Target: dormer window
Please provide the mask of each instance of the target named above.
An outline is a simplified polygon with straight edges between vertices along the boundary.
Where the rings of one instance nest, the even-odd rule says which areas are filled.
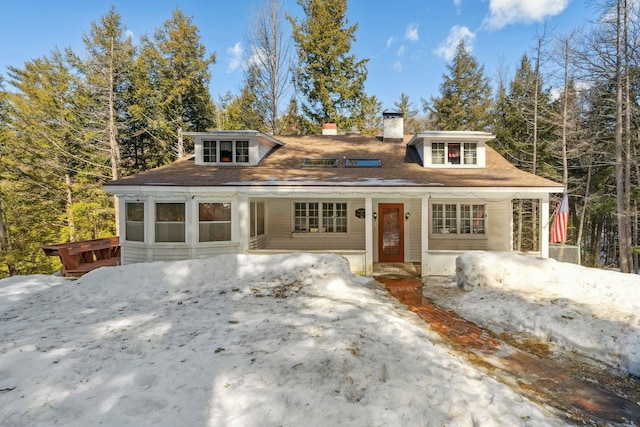
[[[477,165],[477,145],[475,142],[471,143],[449,142],[432,142],[431,147],[431,160],[433,165],[458,165],[462,164],[467,165]]]
[[[203,151],[202,151],[204,163],[249,163],[249,140],[203,140]]]

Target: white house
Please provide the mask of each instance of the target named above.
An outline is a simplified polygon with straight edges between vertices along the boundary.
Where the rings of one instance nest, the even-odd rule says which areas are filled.
[[[192,156],[162,167],[108,183],[104,188],[119,197],[122,263],[201,258],[223,253],[269,253],[322,251],[342,254],[349,259],[353,272],[372,275],[374,263],[420,262],[423,276],[454,274],[456,256],[466,250],[512,251],[512,200],[517,199],[536,199],[540,204],[538,225],[541,257],[549,257],[549,194],[564,192],[560,184],[517,169],[486,144],[495,136],[484,132],[455,132],[431,131],[419,133],[410,138],[402,136],[402,115],[385,114],[384,137],[358,135],[269,136],[255,131],[221,131],[184,133],[194,139],[195,152]]]

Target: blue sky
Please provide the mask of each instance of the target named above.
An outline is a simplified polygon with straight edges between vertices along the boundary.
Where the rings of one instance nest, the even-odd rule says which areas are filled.
[[[587,24],[594,11],[586,8],[582,0],[399,0],[395,1],[365,0],[350,0],[347,14],[349,21],[359,25],[352,51],[359,58],[370,58],[368,65],[367,94],[377,96],[383,103],[383,108],[390,109],[404,91],[418,108],[421,99],[439,95],[439,87],[451,54],[462,36],[489,77],[494,78],[501,67],[512,74],[524,52],[531,52],[536,40],[536,31],[540,32],[545,24],[556,35],[560,36]],[[47,55],[55,48],[70,47],[78,52],[83,52],[82,35],[89,31],[91,21],[97,21],[115,4],[124,24],[137,42],[142,34],[151,33],[170,17],[176,6],[189,16],[200,29],[202,42],[217,55],[216,64],[211,68],[212,76],[211,92],[215,100],[229,91],[237,94],[242,85],[243,71],[239,54],[246,48],[245,37],[247,26],[251,24],[252,11],[262,4],[262,0],[56,0],[0,0],[0,74],[7,78],[6,66],[22,67],[26,61]],[[295,0],[281,0],[288,13],[300,16],[301,10]]]

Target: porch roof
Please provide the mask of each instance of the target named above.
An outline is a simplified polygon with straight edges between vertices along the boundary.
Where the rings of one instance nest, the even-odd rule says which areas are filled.
[[[486,147],[486,168],[423,168],[415,147],[407,145],[412,137],[406,135],[404,143],[383,142],[379,137],[360,135],[313,135],[309,136],[279,136],[275,138],[284,144],[276,148],[264,158],[258,166],[214,165],[196,165],[192,156],[172,163],[168,165],[110,182],[104,186],[117,192],[118,186],[168,186],[191,187],[264,186],[303,186],[392,187],[402,186],[409,187],[507,187],[560,189],[560,184],[518,169],[511,164],[490,147]],[[302,167],[305,158],[339,158],[338,167]],[[345,167],[345,159],[375,158],[381,161],[381,167]]]

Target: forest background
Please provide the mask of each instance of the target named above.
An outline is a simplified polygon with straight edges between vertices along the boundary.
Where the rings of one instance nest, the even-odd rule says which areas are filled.
[[[302,13],[290,16],[278,0],[265,0],[246,33],[247,52],[244,82],[239,94],[228,93],[215,101],[210,94],[210,67],[216,60],[202,43],[198,27],[178,7],[155,32],[134,42],[115,7],[90,25],[80,53],[66,48],[26,62],[20,67],[8,66],[7,78],[0,81],[0,278],[17,274],[49,273],[58,268],[56,260],[45,257],[39,245],[115,235],[114,199],[101,189],[104,182],[166,164],[185,155],[193,148],[183,131],[253,129],[276,135],[319,133],[322,123],[334,122],[342,129],[377,135],[381,132],[382,104],[376,96],[365,92],[368,58],[357,58],[350,52],[359,27],[347,18],[347,0],[298,0]],[[638,118],[640,9],[635,2],[621,0],[592,2],[598,16],[581,31],[565,35],[542,27],[532,37],[532,50],[524,52],[512,78],[504,71],[492,80],[461,41],[441,80],[440,95],[413,101],[407,93],[400,93],[394,109],[404,113],[406,135],[427,129],[492,131],[497,137],[492,146],[519,168],[563,183],[570,197],[569,243],[580,247],[584,265],[613,266],[625,272],[637,271],[639,175],[637,154],[640,125]],[[514,205],[514,250],[536,250],[539,244],[533,218],[540,213],[534,200],[515,200]]]

